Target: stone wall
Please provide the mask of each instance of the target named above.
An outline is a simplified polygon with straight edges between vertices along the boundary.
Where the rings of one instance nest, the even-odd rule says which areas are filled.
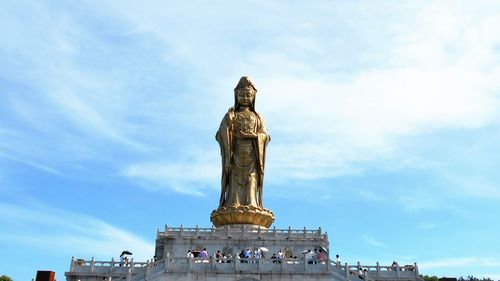
[[[271,257],[272,253],[277,253],[280,249],[284,250],[286,249],[290,257],[296,256],[301,257],[303,251],[308,249],[312,250],[321,248],[327,251],[329,246],[327,233],[321,233],[321,229],[313,230],[302,229],[298,230],[286,229],[257,229],[247,226],[242,225],[233,227],[228,226],[221,228],[166,228],[165,232],[158,232],[156,244],[155,256],[159,259],[167,256],[172,257],[185,257],[188,250],[201,250],[205,247],[210,256],[219,250],[225,254],[230,251],[233,257],[243,249],[249,248],[253,249],[263,247],[270,251],[264,253],[264,257]]]

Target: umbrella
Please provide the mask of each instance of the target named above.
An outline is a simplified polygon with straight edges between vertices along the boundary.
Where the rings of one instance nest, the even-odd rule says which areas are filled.
[[[268,248],[264,247],[260,247],[260,250],[263,252],[268,252],[269,251]]]
[[[132,252],[125,250],[124,252],[123,250],[120,256],[127,255],[132,255]]]
[[[320,247],[323,251],[324,252],[328,255],[328,250],[324,247],[322,246]]]

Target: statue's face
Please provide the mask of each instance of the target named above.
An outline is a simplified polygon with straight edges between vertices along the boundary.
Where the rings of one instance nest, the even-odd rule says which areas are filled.
[[[255,97],[255,93],[253,89],[249,88],[240,88],[242,89],[238,89],[236,92],[237,101],[240,106],[249,107],[251,106]]]

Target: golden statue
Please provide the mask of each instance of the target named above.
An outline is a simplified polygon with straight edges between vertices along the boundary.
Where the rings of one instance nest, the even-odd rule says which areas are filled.
[[[211,219],[215,226],[231,224],[247,224],[258,225],[268,228],[274,220],[274,216],[271,211],[263,208],[262,199],[264,171],[266,148],[270,138],[266,130],[263,119],[255,110],[255,97],[257,90],[248,77],[242,77],[234,90],[235,106],[231,107],[224,117],[215,138],[221,147],[222,167],[221,194],[218,209],[212,212]]]

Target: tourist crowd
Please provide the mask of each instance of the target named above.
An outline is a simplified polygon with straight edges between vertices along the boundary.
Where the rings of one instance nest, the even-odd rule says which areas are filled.
[[[209,262],[210,259],[214,258],[217,263],[229,263],[236,260],[242,263],[258,262],[261,259],[265,259],[268,249],[264,247],[256,248],[253,249],[248,247],[240,250],[238,254],[234,255],[230,252],[223,252],[219,249],[212,255],[210,255],[205,247],[201,250],[189,250],[187,253],[187,258],[194,259],[195,262]],[[309,249],[302,252],[304,258],[308,264],[325,264],[328,259],[327,255],[323,249],[315,249],[313,250]],[[299,258],[288,252],[286,255],[284,249],[279,249],[277,253],[273,253],[270,257],[273,263],[280,263],[284,260],[290,263],[298,262]]]

